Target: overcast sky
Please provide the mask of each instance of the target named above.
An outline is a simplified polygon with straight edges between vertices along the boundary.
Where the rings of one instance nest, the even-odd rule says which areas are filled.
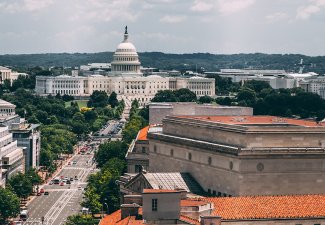
[[[309,55],[325,55],[325,0],[0,0],[0,54],[40,53],[55,52],[93,52],[114,51],[117,45],[121,41],[125,25],[128,25],[130,38],[139,52],[152,51],[160,51],[168,53],[181,53],[204,52],[222,54],[263,52],[264,53],[299,53]]]

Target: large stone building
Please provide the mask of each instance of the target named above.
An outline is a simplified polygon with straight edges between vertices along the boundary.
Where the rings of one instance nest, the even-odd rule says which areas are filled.
[[[37,124],[28,124],[25,119],[20,117],[15,111],[16,106],[15,105],[0,99],[0,124],[7,127],[12,135],[13,140],[17,141],[17,145],[22,148],[23,148],[24,154],[25,159],[24,160],[25,165],[24,168],[26,171],[31,168],[36,168],[39,166],[40,154],[40,126]]]
[[[124,40],[118,45],[111,64],[111,72],[105,76],[97,74],[86,76],[75,76],[61,75],[56,77],[52,76],[37,76],[35,91],[40,95],[54,95],[58,94],[62,95],[66,94],[78,97],[85,97],[91,95],[96,90],[104,91],[109,94],[113,92],[117,93],[119,97],[124,99],[129,102],[137,99],[141,105],[147,105],[159,90],[174,90],[182,88],[187,88],[196,93],[197,96],[202,96],[206,95],[211,96],[215,96],[215,80],[207,78],[201,77],[182,78],[178,77],[164,77],[156,75],[143,76],[140,70],[140,62],[135,46],[129,41],[127,29],[124,34]]]
[[[28,74],[24,73],[19,73],[11,70],[11,69],[6,67],[0,66],[0,84],[4,84],[2,83],[6,80],[10,80],[11,85],[14,80],[18,79],[19,76],[28,76]]]
[[[11,177],[13,175],[19,172],[24,172],[24,160],[23,149],[17,146],[17,141],[13,139],[12,135],[9,131],[8,127],[4,126],[5,125],[0,125],[0,187],[4,187],[5,184],[7,179]]]
[[[301,88],[303,88],[305,91],[313,93],[320,95],[322,99],[325,99],[325,76],[312,76],[314,77],[307,78],[300,82]]]
[[[238,82],[243,83],[247,81],[253,80],[264,81],[270,84],[273,89],[278,89],[283,88],[287,89],[291,88],[300,87],[300,83],[303,79],[311,77],[318,74],[312,72],[308,73],[302,73],[302,70],[300,71],[301,73],[288,73],[283,70],[265,70],[243,69],[221,69],[220,72],[206,72],[206,74],[210,74],[217,75],[227,78],[231,78],[232,82]]]
[[[306,194],[317,194],[324,193],[325,172],[325,126],[320,123],[310,121],[268,116],[169,116],[164,119],[162,132],[148,133],[149,145],[149,172],[189,172],[207,193],[217,196],[267,195]]]

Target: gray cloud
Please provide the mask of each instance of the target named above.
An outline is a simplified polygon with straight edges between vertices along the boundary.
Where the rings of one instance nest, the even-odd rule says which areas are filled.
[[[139,51],[158,51],[180,53],[198,52],[225,53],[248,53],[255,52],[278,53],[299,53],[311,55],[324,55],[325,49],[325,32],[322,28],[325,24],[325,0],[122,0],[0,0],[0,54],[15,53],[72,52],[89,52],[114,51],[117,44],[121,41],[125,25],[129,26],[130,38],[134,43]]]

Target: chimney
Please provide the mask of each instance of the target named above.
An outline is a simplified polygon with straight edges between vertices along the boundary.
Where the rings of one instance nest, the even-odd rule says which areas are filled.
[[[221,217],[217,216],[201,216],[200,219],[200,225],[212,225],[210,224],[217,225],[221,225]]]
[[[140,206],[138,204],[134,203],[132,204],[122,204],[121,207],[121,220],[129,216],[136,216],[136,218],[139,214],[139,211],[138,213]]]
[[[181,188],[176,188],[175,190],[180,192],[181,194],[181,200],[183,200],[187,199],[187,191],[185,189]]]
[[[124,202],[122,203],[126,204],[130,204],[135,203],[141,206],[142,204],[142,196],[140,195],[124,195]]]

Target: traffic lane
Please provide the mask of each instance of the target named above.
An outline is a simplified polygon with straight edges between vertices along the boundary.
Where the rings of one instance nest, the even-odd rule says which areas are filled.
[[[30,220],[35,220],[39,219],[46,214],[59,197],[60,198],[63,192],[59,192],[55,191],[57,192],[50,192],[49,195],[45,195],[37,196],[36,197],[33,201],[27,208],[29,211],[29,216]]]
[[[68,216],[70,216],[76,214],[81,211],[81,208],[80,203],[82,202],[83,196],[83,192],[82,190],[78,190],[70,200],[65,206],[57,218],[53,223],[53,224],[57,225],[64,224]]]
[[[104,134],[105,135],[106,135],[112,131],[114,127],[118,124],[118,121],[110,121],[108,126],[102,131],[101,130],[100,135]]]

